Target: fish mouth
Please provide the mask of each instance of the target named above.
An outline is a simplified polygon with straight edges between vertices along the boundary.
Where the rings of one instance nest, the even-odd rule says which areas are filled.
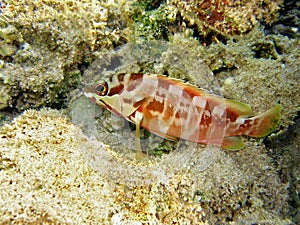
[[[94,91],[93,93],[93,88],[91,87],[86,87],[83,89],[83,93],[86,97],[90,98],[93,97]]]
[[[90,86],[86,87],[83,89],[83,94],[93,102],[97,104],[99,104],[95,96],[94,90],[93,87],[88,87]]]

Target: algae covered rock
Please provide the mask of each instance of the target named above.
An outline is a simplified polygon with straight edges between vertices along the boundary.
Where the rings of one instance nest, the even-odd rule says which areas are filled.
[[[0,165],[1,195],[0,199],[1,215],[1,224],[7,224],[11,223],[20,224],[36,224],[45,223],[54,224],[87,223],[102,224],[104,219],[108,216],[108,211],[102,207],[108,208],[113,203],[104,196],[112,196],[106,182],[101,179],[89,166],[86,161],[81,161],[82,155],[78,147],[85,146],[88,150],[89,146],[85,145],[87,139],[82,135],[80,130],[72,125],[62,114],[54,110],[45,110],[39,111],[29,110],[14,120],[14,122],[1,128],[0,149]],[[102,214],[102,218],[96,216]],[[102,200],[105,204],[101,204]]]
[[[197,25],[199,31],[205,35],[212,31],[226,36],[236,34],[240,35],[249,32],[258,22],[263,22],[270,24],[276,20],[277,15],[276,13],[283,2],[282,0],[272,1],[250,1],[244,0],[238,1],[216,0],[217,1],[203,0],[194,0],[190,1],[180,0],[173,0],[169,3],[176,6],[185,20],[186,20],[191,24]]]
[[[109,48],[120,41],[122,25],[119,8],[121,5],[112,2],[70,1],[61,1],[49,0],[47,1],[6,1],[1,3],[0,26],[0,59],[1,65],[0,69],[1,89],[1,96],[0,109],[11,108],[21,111],[28,108],[35,108],[43,106],[61,107],[65,101],[68,91],[76,87],[80,79],[81,65],[89,62],[89,57],[87,57],[93,50]]]
[[[283,6],[283,0],[269,1],[264,1],[256,0],[250,1],[242,0],[238,1],[218,0],[213,1],[209,0],[192,0],[190,1],[182,0],[158,1],[134,0],[127,14],[133,23],[129,25],[130,30],[134,33],[131,37],[134,41],[137,38],[163,39],[168,40],[174,33],[181,32],[192,33],[195,37],[200,39],[205,45],[219,39],[225,40],[229,38],[245,34],[254,29],[257,25],[262,24],[270,25],[277,21],[278,17],[278,12]]]

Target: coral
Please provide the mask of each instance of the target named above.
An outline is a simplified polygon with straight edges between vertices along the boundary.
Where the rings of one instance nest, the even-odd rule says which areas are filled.
[[[3,1],[1,7],[0,30],[0,58],[1,64],[0,73],[0,77],[4,82],[0,83],[2,96],[0,106],[2,110],[8,107],[21,111],[28,108],[46,106],[61,107],[67,96],[68,91],[76,87],[79,81],[81,73],[81,65],[89,63],[91,59],[89,56],[93,50],[109,48],[122,41],[121,35],[121,29],[125,26],[121,21],[120,10],[122,3],[117,4],[111,1],[107,2],[87,1],[65,1],[47,0],[45,1]]]
[[[128,18],[132,19],[132,23],[129,27],[133,34],[131,37],[134,41],[137,38],[151,38],[168,40],[172,34],[179,32],[192,32],[195,37],[200,38],[203,44],[209,44],[212,40],[227,39],[233,36],[241,35],[249,32],[259,23],[270,25],[277,20],[278,11],[283,4],[283,0],[267,1],[254,0],[250,1],[243,0],[239,1],[217,0],[197,0],[189,1],[181,0],[159,1],[134,0],[130,9],[127,13]]]
[[[224,35],[243,34],[249,31],[259,22],[263,22],[270,24],[276,20],[277,15],[276,13],[283,1],[282,0],[272,1],[265,1],[255,0],[251,1],[243,0],[239,1],[217,0],[212,1],[210,0],[195,0],[191,1],[179,0],[171,0],[170,3],[176,6],[185,20],[189,22],[191,25],[196,24],[201,34],[205,36],[212,31]]]
[[[190,145],[155,160],[147,158],[142,162],[128,161],[100,142],[86,138],[79,129],[66,120],[58,111],[44,109],[40,111],[31,110],[27,111],[0,129],[0,173],[1,189],[0,193],[1,223],[27,224],[44,221],[53,224],[58,223],[62,224],[85,223],[89,224],[134,223],[171,224],[196,224],[237,223],[244,224],[257,223],[286,224],[290,221],[284,218],[285,212],[288,183],[281,182],[278,178],[264,147],[249,143],[243,151],[227,154],[222,150],[216,148]]]
[[[0,206],[1,210],[0,223],[5,224],[13,223],[18,224],[35,224],[46,221],[50,224],[56,224],[85,223],[104,224],[103,219],[108,220],[109,213],[109,209],[113,204],[113,199],[107,199],[108,196],[113,196],[107,184],[91,169],[86,161],[82,161],[82,154],[79,146],[85,146],[88,150],[91,146],[85,145],[87,140],[81,133],[79,129],[71,125],[58,111],[52,110],[42,110],[38,112],[30,110],[14,120],[14,122],[1,128],[0,133],[0,171],[1,189]],[[103,208],[104,204],[107,209]]]

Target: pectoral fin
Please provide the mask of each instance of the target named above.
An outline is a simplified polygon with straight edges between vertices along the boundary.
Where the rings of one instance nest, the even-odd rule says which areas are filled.
[[[141,148],[140,139],[140,121],[136,123],[136,131],[135,144],[136,154],[136,158],[137,160],[141,159],[144,155]]]
[[[141,123],[143,119],[143,114],[138,112],[136,112],[136,117],[135,115],[134,121],[136,125],[136,130],[135,145],[136,155],[136,159],[138,160],[144,157],[144,154],[143,154],[140,142],[140,131]]]

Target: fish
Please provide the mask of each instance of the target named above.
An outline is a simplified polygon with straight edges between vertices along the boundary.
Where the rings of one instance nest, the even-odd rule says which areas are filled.
[[[136,125],[136,142],[135,146],[137,150],[141,151],[141,147],[139,139],[140,135],[140,128],[142,127],[159,136],[169,140],[175,140],[182,139],[193,142],[220,146],[225,149],[232,150],[238,150],[244,147],[244,142],[241,136],[260,137],[264,137],[270,134],[276,127],[280,119],[281,106],[279,104],[265,112],[253,117],[249,117],[253,111],[248,105],[235,100],[223,98],[209,93],[202,89],[174,78],[170,78],[164,75],[155,74],[133,73],[116,73],[103,80],[98,81],[93,86],[84,88],[84,95],[92,100],[93,102],[117,115],[122,117]]]

